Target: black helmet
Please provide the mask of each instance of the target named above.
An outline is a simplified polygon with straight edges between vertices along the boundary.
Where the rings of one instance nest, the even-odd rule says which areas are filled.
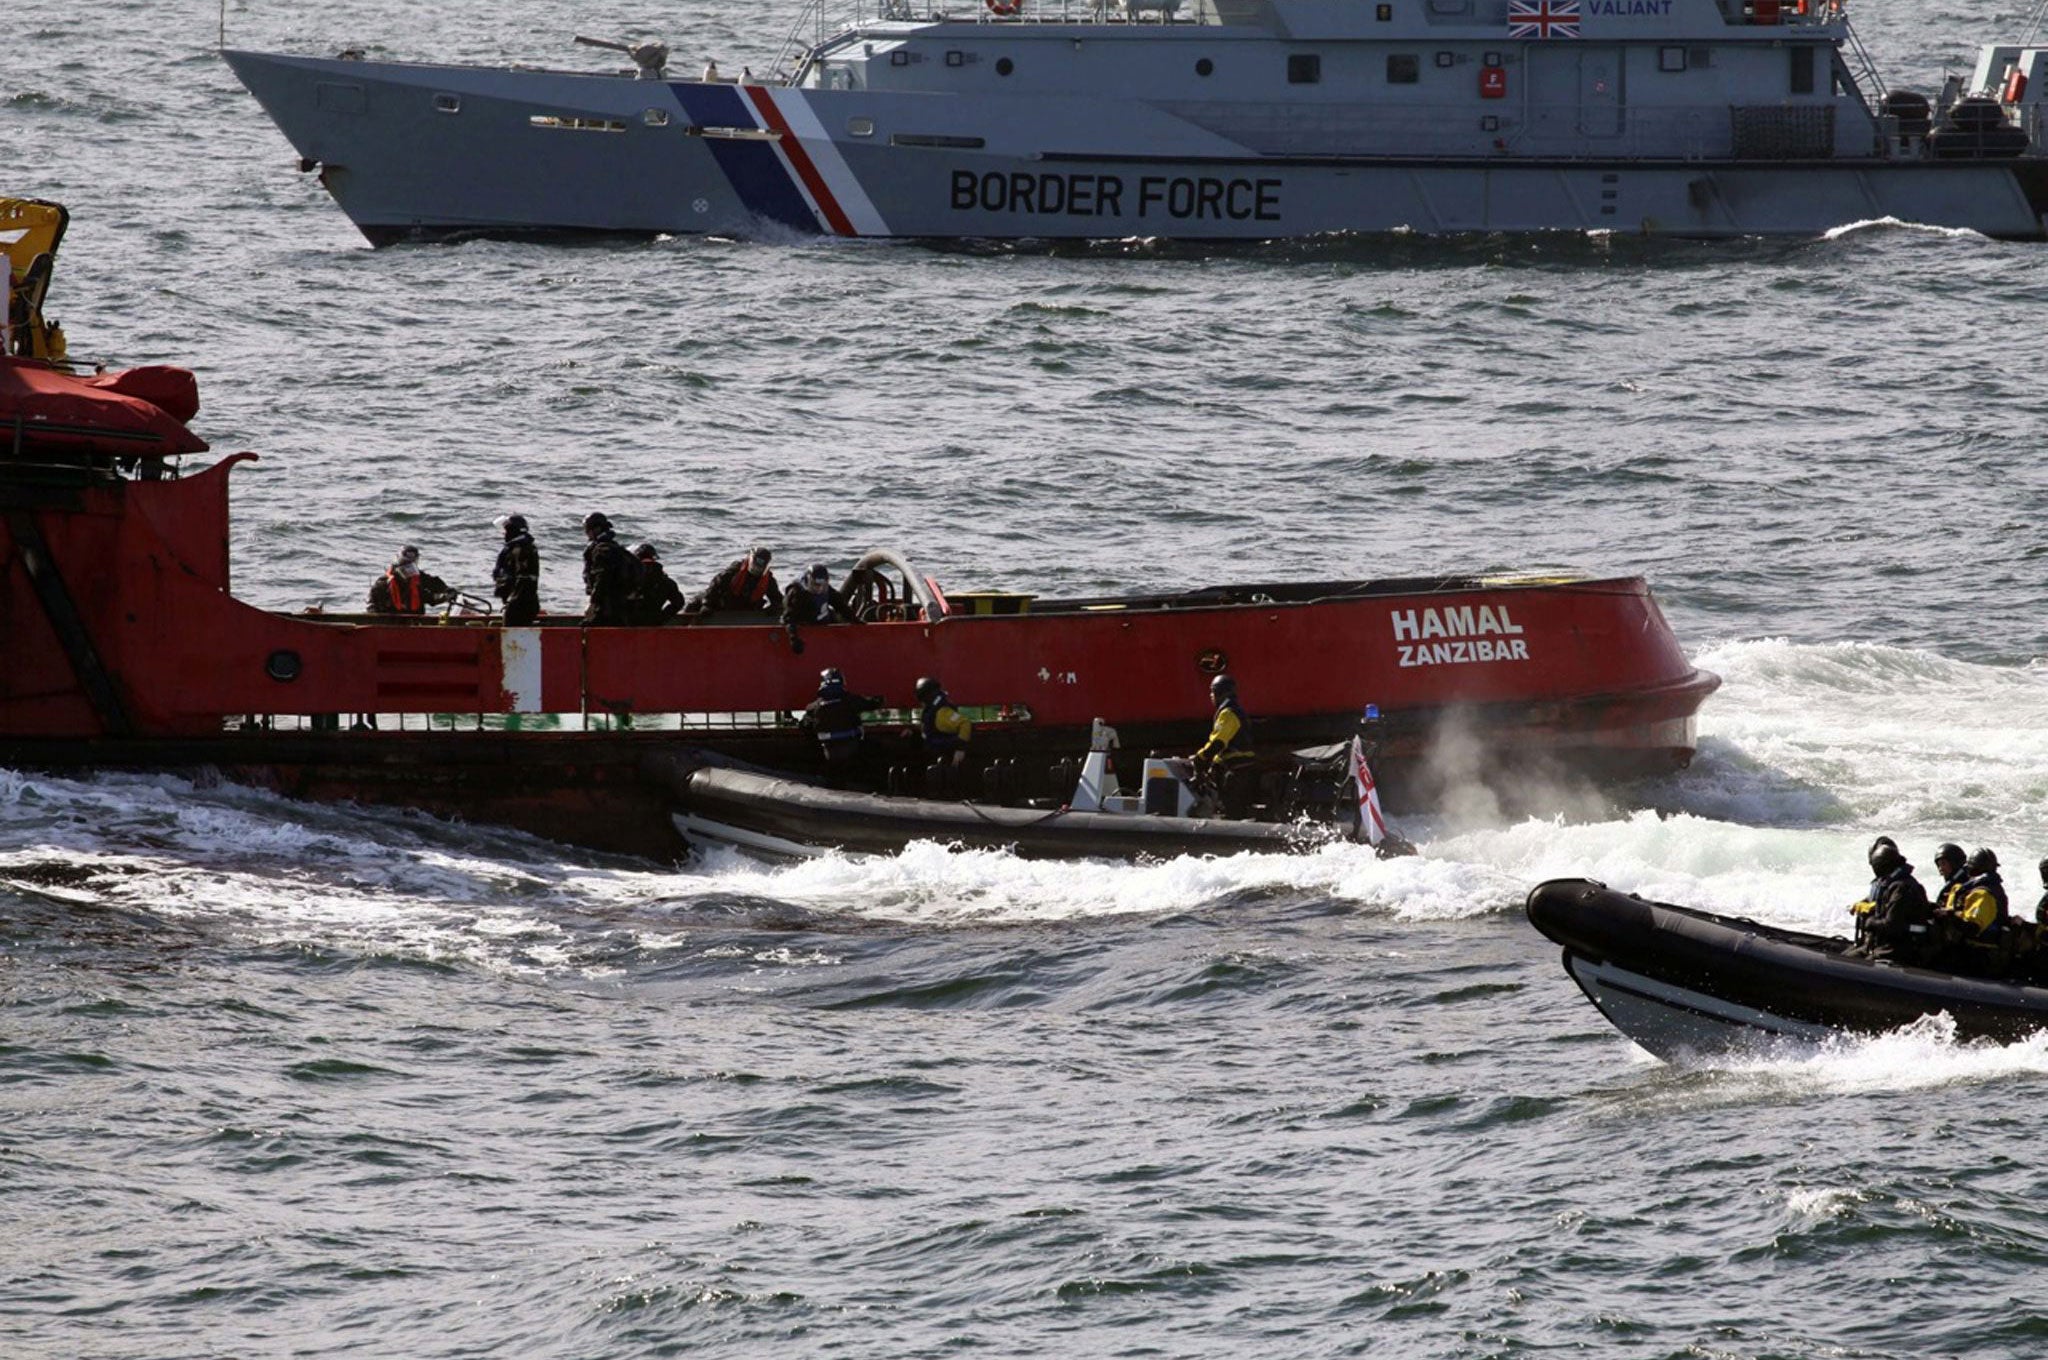
[[[826,563],[818,562],[810,565],[804,575],[804,579],[808,582],[814,582],[822,584],[829,584],[830,572]]]
[[[496,522],[507,540],[511,539],[527,532],[528,526],[526,518],[522,514],[513,513],[503,517]]]
[[[1959,845],[1952,843],[1943,843],[1936,851],[1934,861],[1937,866],[1945,865],[1959,866],[1964,863],[1966,856],[1965,852]]]
[[[916,682],[914,692],[919,703],[930,703],[943,696],[944,692],[943,687],[939,681],[932,677],[921,677]]]
[[[1892,873],[1905,863],[1895,842],[1887,837],[1880,837],[1873,844],[1869,852],[1869,864],[1873,872],[1882,877]]]
[[[1236,681],[1229,674],[1218,674],[1211,682],[1209,688],[1212,699],[1219,700],[1235,696],[1237,692]]]
[[[586,533],[594,535],[609,529],[613,527],[607,516],[600,512],[592,512],[583,519],[582,526]]]
[[[818,691],[819,696],[829,698],[844,694],[845,688],[842,671],[836,667],[829,667],[821,670]]]
[[[2000,866],[1997,857],[1993,851],[1986,847],[1980,847],[1969,856],[1967,867],[1972,873],[1979,874],[1995,870]]]
[[[749,549],[747,555],[748,559],[759,566],[765,567],[772,559],[773,553],[766,545],[756,544]]]
[[[651,543],[641,542],[633,545],[630,550],[631,555],[637,559],[653,559],[658,556],[657,551]]]
[[[2040,871],[2044,887],[2048,887],[2048,858],[2044,858],[2040,863]]]

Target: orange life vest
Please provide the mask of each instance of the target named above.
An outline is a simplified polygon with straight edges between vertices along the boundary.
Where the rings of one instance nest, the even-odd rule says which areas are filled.
[[[740,570],[734,582],[735,591],[746,604],[756,604],[765,598],[769,573],[766,568],[756,575],[748,571],[749,557],[735,564]]]
[[[401,575],[395,567],[387,571],[387,591],[394,612],[413,614],[423,614],[424,608],[420,576],[416,574],[408,578]]]

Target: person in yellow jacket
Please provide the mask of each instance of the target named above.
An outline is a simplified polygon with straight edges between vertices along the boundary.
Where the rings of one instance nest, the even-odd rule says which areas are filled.
[[[967,760],[971,747],[973,724],[953,704],[940,681],[932,677],[921,677],[916,683],[914,692],[919,709],[920,732],[924,748],[930,757],[959,766]]]
[[[1246,717],[1238,698],[1236,682],[1230,675],[1217,675],[1211,682],[1210,693],[1215,711],[1208,739],[1192,756],[1193,763],[1204,773],[1219,773],[1253,758],[1246,730]]]
[[[1952,898],[1945,894],[1941,912],[1966,929],[1965,938],[1979,940],[1993,936],[2006,922],[2008,915],[2008,899],[1998,868],[1998,861],[1994,852],[1987,848],[1979,848],[1966,861],[1966,874]]]
[[[1961,897],[1963,888],[1969,876],[1966,872],[1966,856],[1961,847],[1953,843],[1944,843],[1938,848],[1933,861],[1942,878],[1942,884],[1932,898],[1937,911],[1952,911]]]
[[[1246,777],[1255,756],[1249,741],[1246,716],[1239,701],[1235,680],[1228,675],[1217,675],[1210,684],[1210,695],[1216,707],[1208,739],[1190,758],[1198,776],[1212,781],[1218,802],[1225,816],[1243,816],[1249,811],[1253,782]]]

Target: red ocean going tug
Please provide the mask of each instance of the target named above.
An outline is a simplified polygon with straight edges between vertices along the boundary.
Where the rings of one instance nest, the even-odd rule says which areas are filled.
[[[0,366],[0,765],[56,769],[205,768],[297,796],[386,802],[518,827],[566,841],[661,856],[684,848],[669,814],[675,769],[699,751],[800,773],[818,766],[817,743],[789,716],[809,701],[823,666],[908,710],[916,678],[935,674],[976,720],[975,745],[993,792],[1018,797],[1070,788],[1096,718],[1115,724],[1127,748],[1193,750],[1209,727],[1208,681],[1227,669],[1246,698],[1253,744],[1269,752],[1347,739],[1368,700],[1387,713],[1378,763],[1392,791],[1468,776],[1503,781],[1529,769],[1603,777],[1671,770],[1692,757],[1696,709],[1720,682],[1689,663],[1641,579],[1455,577],[1219,586],[1176,594],[1062,600],[945,590],[894,552],[869,553],[855,573],[860,624],[805,629],[801,655],[783,627],[753,613],[642,627],[585,627],[573,616],[512,628],[489,616],[285,615],[244,604],[229,592],[229,480],[243,452],[182,476],[182,460],[206,447],[185,429],[197,393],[180,369],[80,379],[29,347],[48,332],[29,307]],[[915,743],[874,723],[875,743],[903,741],[904,764],[880,758],[873,777],[893,786],[915,760]]]

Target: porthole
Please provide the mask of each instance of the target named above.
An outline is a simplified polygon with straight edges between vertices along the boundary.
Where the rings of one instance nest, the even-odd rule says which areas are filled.
[[[458,95],[444,92],[434,94],[433,99],[433,105],[437,112],[447,114],[458,114],[461,110],[461,101]]]
[[[265,673],[275,681],[288,683],[297,679],[303,670],[300,656],[294,651],[281,649],[270,652],[264,664]]]
[[[1198,60],[1195,64],[1195,71],[1198,76],[1206,78],[1213,74],[1214,64],[1211,59],[1205,57]]]
[[[1007,57],[1001,57],[995,64],[995,69],[998,75],[1006,77],[1013,73],[1014,67],[1013,61]]]

